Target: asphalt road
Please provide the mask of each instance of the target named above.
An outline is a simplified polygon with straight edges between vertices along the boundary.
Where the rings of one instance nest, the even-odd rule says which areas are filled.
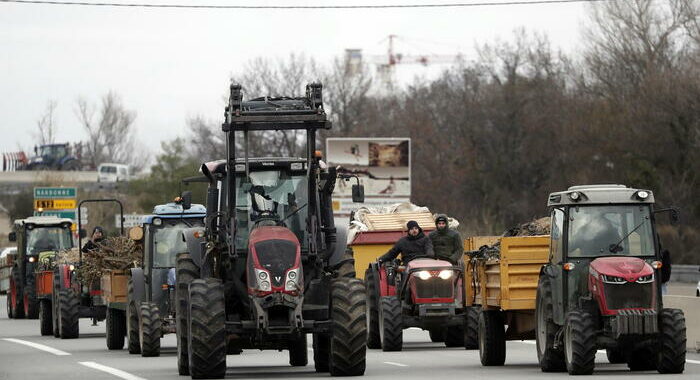
[[[164,354],[155,358],[143,358],[137,355],[129,355],[127,351],[108,351],[105,344],[104,323],[92,327],[89,320],[81,320],[80,339],[64,340],[40,336],[37,320],[8,320],[5,311],[5,296],[0,303],[0,379],[57,379],[61,380],[96,379],[189,379],[177,375],[175,337],[171,334],[163,339]],[[427,333],[411,329],[404,332],[404,352],[384,353],[380,350],[369,350],[365,378],[408,379],[423,379],[508,378],[519,379],[568,378],[566,374],[542,374],[537,364],[534,342],[508,342],[506,366],[500,367],[482,367],[479,361],[478,351],[468,351],[456,348],[448,349],[438,344],[429,342]],[[287,352],[259,351],[245,351],[240,356],[227,356],[227,379],[283,379],[326,378],[328,374],[316,374],[313,368],[311,350],[309,367],[294,368],[287,366],[288,358]],[[638,373],[630,373],[625,365],[608,365],[604,354],[598,354],[596,372],[591,378],[624,378],[633,379],[637,376],[652,378],[659,375],[654,371]],[[685,373],[681,375],[663,375],[664,378],[700,379],[700,354],[689,353]],[[39,348],[26,345],[41,344]]]

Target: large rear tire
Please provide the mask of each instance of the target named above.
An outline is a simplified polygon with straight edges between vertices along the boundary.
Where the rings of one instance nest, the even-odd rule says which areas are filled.
[[[50,300],[45,299],[40,301],[39,308],[39,312],[40,332],[42,336],[52,335],[53,331],[53,327],[52,306]]]
[[[160,355],[160,342],[162,334],[162,322],[158,308],[156,304],[148,302],[142,302],[140,306],[139,329],[139,338],[141,355],[144,357],[155,357]]]
[[[367,303],[366,307],[367,313],[366,317],[367,319],[367,330],[368,334],[367,341],[367,347],[371,349],[377,349],[381,348],[381,338],[379,330],[379,319],[378,302],[379,296],[375,281],[375,273],[372,268],[368,268],[365,273],[365,283],[367,298]]]
[[[553,322],[553,302],[552,287],[550,277],[541,274],[538,284],[536,296],[536,342],[538,361],[543,372],[561,372],[567,369],[564,358],[564,354],[561,348],[555,348],[555,341],[559,326]]]
[[[658,372],[663,374],[670,373],[678,374],[683,372],[686,359],[686,325],[683,311],[679,309],[662,309],[659,318],[659,328],[660,332],[659,343],[659,353],[657,367]]]
[[[343,277],[334,279],[331,284],[331,318],[332,324],[330,340],[330,356],[329,371],[331,376],[359,376],[364,374],[366,366],[367,332],[365,287],[359,279]]]
[[[108,350],[119,350],[123,349],[125,340],[125,320],[123,311],[108,307],[106,315],[106,342]]]
[[[478,329],[479,307],[466,307],[466,318],[464,330],[464,345],[465,349],[469,350],[478,349]]]
[[[625,363],[626,361],[625,355],[624,351],[620,348],[609,348],[607,349],[606,350],[606,354],[608,361],[612,364],[616,364]]]
[[[291,366],[298,367],[306,366],[308,363],[307,334],[302,334],[298,339],[290,340],[289,345],[289,363]]]
[[[380,311],[379,320],[380,324],[379,328],[380,332],[382,348],[383,351],[401,351],[403,343],[403,327],[401,303],[397,296],[387,296],[380,299]]]
[[[58,293],[59,331],[59,335],[61,339],[74,339],[79,337],[79,323],[80,301],[77,292],[71,288],[66,289],[60,289]]]
[[[195,279],[199,278],[199,269],[194,262],[190,255],[186,253],[182,253],[177,256],[176,263],[176,322],[177,344],[178,371],[179,375],[190,375],[189,365],[188,332],[189,296],[189,284]]]
[[[33,276],[29,276],[27,279],[27,283],[23,289],[23,300],[24,314],[27,319],[37,319],[39,316],[39,303],[37,297],[35,280]]]
[[[139,333],[139,320],[138,311],[134,297],[134,288],[133,281],[130,276],[127,283],[127,308],[126,312],[127,330],[127,346],[130,354],[141,354],[141,349]]]
[[[316,372],[329,372],[330,350],[330,338],[328,335],[316,333],[317,334],[313,334],[313,346],[314,364]]]
[[[595,366],[596,344],[596,327],[592,316],[588,313],[576,310],[568,312],[565,322],[565,328],[563,336],[564,346],[564,354],[567,371],[571,375],[588,375],[592,374]]]
[[[479,315],[478,326],[479,331],[478,336],[480,360],[483,366],[501,366],[505,363],[506,351],[505,328],[502,313],[498,310],[481,310]]]
[[[204,280],[198,279],[191,282],[189,288],[188,342],[189,354],[189,370],[193,379],[212,378],[223,378],[226,370],[226,343],[225,320],[224,290],[220,280],[211,278]]]
[[[13,267],[10,278],[10,284],[8,292],[10,305],[12,311],[11,313],[13,319],[23,319],[25,316],[24,306],[22,301],[24,297],[23,296],[23,290],[21,286],[21,279],[18,267]]]

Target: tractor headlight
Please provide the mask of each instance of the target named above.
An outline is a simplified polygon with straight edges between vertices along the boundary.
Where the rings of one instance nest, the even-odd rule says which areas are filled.
[[[285,291],[294,291],[298,290],[299,284],[300,272],[300,268],[294,268],[296,269],[289,270],[286,275],[285,287]]]
[[[70,271],[74,271],[75,269],[75,265],[71,264],[70,266],[69,264],[69,269]]]
[[[36,261],[36,258],[32,256],[31,255],[28,259],[29,262],[32,263]]]
[[[440,271],[438,276],[440,279],[447,280],[451,278],[453,274],[453,271],[451,270],[443,270],[441,271]]]
[[[154,218],[152,222],[154,224],[152,225],[158,226],[162,225],[162,219],[160,218]]]
[[[432,276],[429,271],[424,271],[426,270],[417,272],[417,276],[422,280],[427,280],[431,278]]]
[[[646,276],[642,276],[637,279],[636,282],[639,283],[643,284],[650,283],[654,281],[654,277],[653,273],[651,274]]]
[[[255,273],[257,285],[259,290],[264,291],[271,291],[271,284],[268,280],[269,278],[269,274],[267,271],[255,268]]]
[[[601,279],[604,283],[613,284],[623,284],[627,282],[626,279],[620,277],[601,274]]]

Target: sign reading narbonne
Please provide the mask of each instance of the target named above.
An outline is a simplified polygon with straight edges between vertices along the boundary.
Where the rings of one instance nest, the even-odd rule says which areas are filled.
[[[34,199],[75,199],[77,196],[77,188],[73,187],[34,187]]]

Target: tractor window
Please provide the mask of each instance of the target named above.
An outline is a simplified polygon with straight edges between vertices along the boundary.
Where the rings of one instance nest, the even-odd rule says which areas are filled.
[[[569,212],[569,225],[568,244],[570,257],[592,257],[618,255],[633,256],[654,256],[653,238],[649,207],[633,205],[617,206],[599,206],[592,206],[570,207]]]
[[[55,251],[68,249],[72,248],[72,237],[70,229],[57,226],[52,227],[37,227],[27,230],[27,254],[32,255],[36,255],[44,251]]]
[[[195,226],[203,226],[202,218],[193,219],[191,218],[186,220],[190,225],[179,219],[163,219],[163,225],[160,227],[151,226],[153,235],[152,244],[153,267],[158,268],[165,268],[175,267],[176,256],[180,253],[187,252],[187,247],[185,242],[183,241],[182,234],[185,229]]]
[[[552,212],[552,217],[550,254],[551,261],[557,263],[561,261],[563,257],[563,233],[564,212],[560,209],[554,209]]]
[[[306,244],[306,224],[308,195],[307,186],[307,177],[303,175],[292,175],[288,173],[274,170],[250,172],[249,182],[245,177],[236,177],[237,192],[236,197],[236,214],[237,220],[236,247],[241,248],[247,247],[247,240],[248,234],[256,222],[266,219],[287,227],[298,237],[303,250]]]

